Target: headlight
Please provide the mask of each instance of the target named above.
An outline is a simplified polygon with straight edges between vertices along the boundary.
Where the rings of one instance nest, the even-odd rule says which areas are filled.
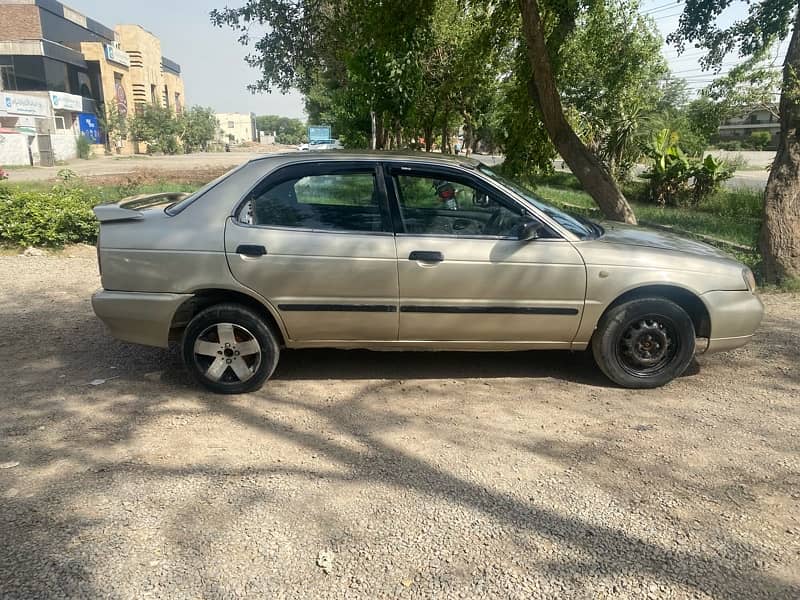
[[[748,268],[743,268],[742,275],[748,290],[755,294],[757,287],[755,278],[753,272]]]

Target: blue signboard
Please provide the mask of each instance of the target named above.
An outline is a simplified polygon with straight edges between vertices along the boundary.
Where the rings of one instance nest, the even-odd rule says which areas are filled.
[[[102,143],[102,135],[96,115],[89,113],[80,113],[78,117],[80,132],[94,144],[98,144]]]
[[[309,126],[308,131],[308,135],[309,143],[312,143],[316,141],[325,141],[331,139],[331,126]]]

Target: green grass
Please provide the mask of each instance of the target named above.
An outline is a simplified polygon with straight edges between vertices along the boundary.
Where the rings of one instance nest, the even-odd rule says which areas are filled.
[[[750,247],[755,250],[761,224],[761,213],[762,195],[748,190],[722,190],[708,200],[695,207],[660,207],[634,200],[641,195],[641,190],[636,187],[624,190],[636,215],[639,220],[678,228],[688,232],[714,237]],[[597,206],[587,193],[576,189],[545,184],[536,186],[535,191],[545,200],[557,206],[568,210],[567,204],[580,207],[594,216]]]

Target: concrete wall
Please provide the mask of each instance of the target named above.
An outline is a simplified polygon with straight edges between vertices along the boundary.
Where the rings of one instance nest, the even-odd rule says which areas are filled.
[[[25,166],[30,164],[28,149],[27,136],[20,134],[12,134],[0,133],[0,166]]]
[[[56,161],[64,161],[74,159],[78,157],[76,136],[74,132],[70,131],[64,133],[50,135],[54,153],[54,157]]]

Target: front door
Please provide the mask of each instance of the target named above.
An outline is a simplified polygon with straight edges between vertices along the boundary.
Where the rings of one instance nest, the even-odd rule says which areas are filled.
[[[395,341],[398,333],[398,283],[395,242],[384,194],[378,189],[375,166],[368,163],[336,164],[307,164],[283,168],[256,187],[226,228],[226,250],[233,277],[269,300],[278,310],[292,342],[371,341]]]
[[[495,192],[476,179],[449,171],[420,170],[412,168],[390,168],[390,185],[402,227],[397,239],[400,304],[399,339],[406,341],[503,342],[534,342],[543,346],[566,347],[573,339],[580,323],[585,298],[586,272],[582,258],[572,244],[543,226],[537,239],[523,242],[518,239],[520,226],[531,219],[525,208]]]

